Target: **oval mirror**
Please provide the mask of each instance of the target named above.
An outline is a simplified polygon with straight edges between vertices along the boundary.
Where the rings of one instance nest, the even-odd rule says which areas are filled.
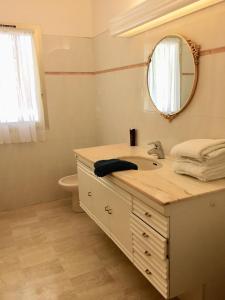
[[[149,59],[147,77],[148,88],[151,100],[158,111],[167,119],[171,120],[175,117],[188,105],[194,94],[196,88],[198,77],[198,71],[199,53],[200,47],[191,41],[187,40],[183,37],[178,35],[169,35],[160,40],[156,45]]]

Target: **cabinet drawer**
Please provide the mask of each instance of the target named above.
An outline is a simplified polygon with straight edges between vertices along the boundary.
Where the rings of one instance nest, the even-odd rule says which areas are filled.
[[[139,217],[145,222],[148,224],[165,237],[169,237],[169,218],[162,215],[150,207],[140,200],[134,197],[133,202],[132,212]]]
[[[149,281],[165,298],[168,298],[168,280],[166,279],[164,279],[156,272],[155,271],[150,264],[146,263],[138,253],[134,253],[134,261],[133,261],[135,265],[140,271]]]
[[[168,268],[169,266],[168,259],[162,259],[158,258],[150,248],[143,243],[134,235],[133,234],[132,239],[133,251],[134,257],[136,253],[154,269],[156,273],[157,273],[165,280],[167,280],[168,276]]]
[[[131,214],[131,228],[132,234],[138,238],[158,257],[161,259],[165,260],[167,257],[167,239],[162,236],[157,232],[149,226],[147,225],[141,220],[133,214]]]

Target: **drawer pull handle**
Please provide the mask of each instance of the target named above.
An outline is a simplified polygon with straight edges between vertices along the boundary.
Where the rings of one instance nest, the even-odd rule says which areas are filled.
[[[146,250],[144,253],[146,256],[151,256],[151,253],[150,252]]]
[[[144,232],[142,234],[143,237],[148,238],[150,236]]]
[[[145,216],[148,217],[152,217],[152,215],[150,213],[146,212],[145,211]]]
[[[146,269],[145,272],[146,274],[151,275],[152,275],[152,272],[148,269]]]
[[[91,197],[92,195],[92,193],[90,192],[88,192],[88,196]]]
[[[111,210],[110,206],[106,205],[108,206],[105,206],[105,212],[108,212],[108,214],[112,214],[112,208]]]

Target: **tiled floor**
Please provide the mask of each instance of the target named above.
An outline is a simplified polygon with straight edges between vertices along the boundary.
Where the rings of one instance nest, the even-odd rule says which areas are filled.
[[[71,300],[150,300],[160,300],[164,299],[159,294],[135,268],[114,244],[95,224],[86,214],[73,214],[69,201],[58,201],[49,203],[37,205],[14,211],[0,214],[0,300]]]

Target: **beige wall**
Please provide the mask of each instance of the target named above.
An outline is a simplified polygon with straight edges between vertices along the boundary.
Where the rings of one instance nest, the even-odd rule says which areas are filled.
[[[94,81],[93,76],[79,75],[74,76],[64,75],[45,75],[49,123],[50,127],[47,131],[47,142],[22,144],[0,145],[0,210],[16,208],[39,202],[54,200],[70,196],[62,191],[57,184],[58,179],[75,172],[75,164],[72,149],[87,146],[95,145],[95,114]],[[93,71],[93,62],[92,39],[76,37],[90,34],[90,28],[86,28],[86,22],[90,19],[82,20],[82,24],[77,22],[88,13],[89,1],[84,0],[78,1],[52,1],[44,1],[40,0],[34,1],[10,1],[1,1],[0,18],[1,22],[7,21],[40,24],[44,31],[43,40],[43,55],[45,71]]]
[[[143,144],[158,139],[162,141],[167,153],[174,144],[192,138],[219,138],[224,137],[225,119],[225,103],[224,99],[225,91],[224,79],[225,71],[225,52],[217,54],[202,56],[200,60],[199,81],[195,95],[189,107],[176,119],[170,123],[164,119],[155,111],[150,103],[146,85],[146,67],[101,74],[96,77],[97,121],[98,143],[103,144],[118,143],[128,141],[128,131],[130,127],[138,128],[138,143]],[[224,38],[225,18],[224,20],[225,7],[224,3],[172,22],[135,37],[126,39],[112,37],[106,32],[96,37],[94,43],[96,66],[97,70],[118,67],[125,65],[134,64],[146,61],[156,42],[167,34],[178,33],[187,37],[200,44],[203,49],[207,49],[225,46]],[[143,109],[147,106],[149,111]]]
[[[44,34],[49,34],[69,36],[86,37],[92,36],[92,0],[21,0],[6,0],[8,1],[0,0],[0,23],[6,22],[41,25]]]

